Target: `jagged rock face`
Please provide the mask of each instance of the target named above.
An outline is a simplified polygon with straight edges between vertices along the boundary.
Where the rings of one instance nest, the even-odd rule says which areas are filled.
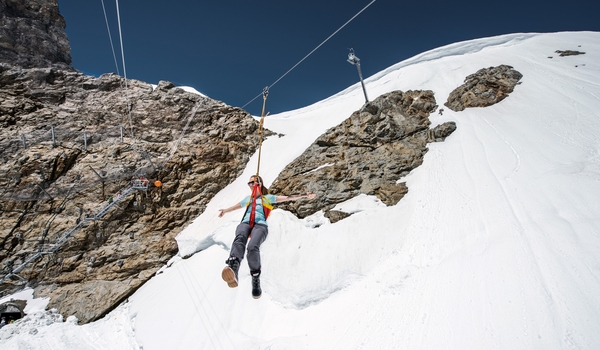
[[[48,67],[54,65],[59,65],[68,70],[71,63],[70,46],[65,30],[66,24],[64,19],[59,12],[57,0],[0,0],[0,62],[7,63],[27,68],[36,67]]]
[[[388,205],[395,205],[408,191],[406,184],[396,182],[422,163],[427,143],[433,141],[441,141],[455,129],[454,123],[448,123],[433,130],[429,130],[430,122],[428,117],[437,107],[433,91],[394,91],[381,96],[366,104],[338,126],[331,129],[317,139],[306,151],[283,170],[271,186],[271,192],[287,195],[310,192],[317,193],[317,198],[309,201],[304,200],[285,203],[278,205],[295,213],[300,217],[304,217],[322,209],[326,212],[336,204],[361,194],[374,195]],[[326,214],[333,221],[343,219],[346,215],[334,211]]]
[[[452,91],[444,105],[454,111],[461,111],[469,107],[484,107],[492,105],[501,101],[509,95],[522,77],[522,74],[507,65],[500,65],[500,66],[481,69],[474,74],[467,76],[464,84]]]
[[[146,83],[130,80],[126,84],[123,78],[110,74],[95,78],[73,71],[54,68],[28,69],[0,64],[0,262],[0,279],[9,272],[9,261],[14,268],[39,251],[47,251],[67,232],[88,215],[99,212],[118,191],[129,186],[131,180],[143,174],[150,180],[150,189],[129,195],[99,220],[91,220],[54,254],[45,255],[18,273],[35,291],[35,297],[51,297],[49,307],[56,308],[65,316],[76,315],[81,322],[88,322],[103,316],[157,272],[178,250],[174,237],[190,222],[200,214],[214,195],[241,174],[250,156],[258,148],[257,122],[243,110],[176,88],[171,83],[161,82],[156,89]],[[0,292],[6,295],[24,287],[25,282],[15,277],[0,285]],[[55,146],[51,137],[51,126],[55,126]],[[122,142],[119,124],[125,124]],[[87,150],[82,137],[84,130],[87,136]],[[161,188],[151,185],[157,180],[162,182]],[[26,150],[21,136],[26,135]],[[179,139],[187,124],[185,136]]]

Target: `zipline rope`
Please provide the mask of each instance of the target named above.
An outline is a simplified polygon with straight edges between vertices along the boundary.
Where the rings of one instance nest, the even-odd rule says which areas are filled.
[[[119,69],[117,61],[116,54],[114,49],[114,45],[112,39],[112,35],[110,29],[108,20],[105,7],[104,0],[101,0],[106,24],[108,32],[110,42],[114,60],[118,76],[119,75],[120,75]]]
[[[266,101],[268,96],[268,87],[265,87],[262,92],[263,98],[263,104],[259,126],[260,141],[259,146],[258,158],[256,175],[258,180],[259,173],[260,169],[261,154],[263,138],[263,129],[264,119],[266,115],[265,114]]]
[[[116,7],[118,23],[119,35],[121,51],[123,69],[124,73],[125,84],[125,88],[127,104],[128,119],[129,119],[131,137],[135,142],[133,130],[133,125],[131,115],[131,108],[129,100],[128,87],[125,60],[124,50],[123,46],[122,33],[120,17],[119,4],[118,0],[114,0],[116,1]]]
[[[120,17],[119,4],[118,0],[115,0],[116,6],[118,25],[120,42],[122,61],[123,68],[124,74],[125,85],[126,99],[127,104],[126,104],[128,119],[130,127],[130,133],[132,140],[132,147],[140,156],[145,157],[145,153],[147,156],[147,158],[150,162],[152,164],[150,157],[147,152],[141,151],[136,146],[136,141],[140,141],[134,136],[134,131],[131,112],[132,108],[131,102],[129,97],[128,84],[126,70],[125,58],[123,45],[121,25]],[[152,165],[155,170],[154,165]]]
[[[300,64],[307,58],[324,44],[342,29],[359,15],[377,0],[373,0],[356,14],[326,39],[322,42],[303,58],[285,73],[278,79],[273,83],[266,88],[270,89],[276,84]],[[241,107],[242,108],[246,107],[247,105],[251,103],[259,97],[263,93],[259,94],[251,100]]]

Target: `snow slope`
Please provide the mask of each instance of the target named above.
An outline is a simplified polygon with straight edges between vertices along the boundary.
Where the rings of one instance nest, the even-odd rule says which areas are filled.
[[[397,205],[388,208],[375,198],[362,195],[338,207],[355,215],[332,225],[319,213],[301,221],[283,210],[275,210],[269,220],[270,236],[261,248],[263,298],[252,300],[247,264],[242,262],[239,287],[231,290],[219,279],[241,212],[230,213],[219,220],[217,209],[232,205],[248,193],[246,181],[256,168],[256,157],[252,158],[245,173],[213,199],[205,212],[178,236],[181,257],[177,257],[119,308],[95,323],[78,327],[72,322],[38,325],[47,314],[33,314],[30,321],[0,329],[1,348],[88,349],[505,349],[600,349],[600,127],[600,33],[588,32],[543,34],[514,34],[459,43],[433,50],[397,64],[365,80],[371,98],[393,90],[433,89],[441,108],[449,93],[478,69],[507,63],[523,74],[522,82],[505,101],[490,107],[431,115],[433,125],[455,120],[458,128],[445,142],[430,144],[423,165],[404,178],[410,191]],[[305,108],[267,117],[265,127],[286,136],[269,138],[263,145],[261,172],[267,184],[324,131],[344,120],[364,102],[359,83],[332,97]],[[558,57],[555,50],[583,50],[585,55]],[[106,335],[116,339],[106,346]]]

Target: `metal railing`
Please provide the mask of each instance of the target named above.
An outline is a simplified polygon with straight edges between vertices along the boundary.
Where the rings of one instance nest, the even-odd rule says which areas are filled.
[[[0,153],[3,157],[12,155],[22,150],[41,144],[50,144],[54,147],[64,142],[78,143],[83,150],[87,150],[87,147],[93,144],[105,141],[109,141],[112,143],[123,143],[126,132],[124,125],[102,128],[92,129],[92,128],[81,131],[75,131],[51,125],[41,129],[21,134],[17,137],[9,138],[0,141]]]

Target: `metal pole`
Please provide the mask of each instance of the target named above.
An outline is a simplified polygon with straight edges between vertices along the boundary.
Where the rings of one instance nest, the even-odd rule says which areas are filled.
[[[55,147],[56,147],[55,134],[54,126],[51,126],[52,140],[52,146]]]
[[[104,200],[105,196],[105,183],[106,179],[101,176],[91,165],[88,165],[91,170],[97,175],[101,182],[102,186],[102,197]]]
[[[360,62],[357,62],[356,66],[358,71],[359,76],[364,94],[365,100],[368,104],[369,100],[367,94],[365,85],[363,79],[360,66]]]
[[[22,134],[22,140],[24,149],[25,149],[27,148],[26,139],[24,134]]]
[[[87,134],[85,130],[84,133],[84,149],[87,153]]]
[[[36,184],[52,201],[53,199],[53,197],[43,188],[38,184]]]
[[[105,181],[105,179],[90,165],[87,166],[98,176],[98,177],[101,181]]]
[[[120,142],[123,143],[123,125],[120,125]]]
[[[364,83],[361,70],[360,67],[360,60],[359,58],[355,56],[353,49],[350,49],[350,53],[349,53],[347,61],[352,64],[356,66],[361,83],[366,103],[368,103],[369,102]]]

